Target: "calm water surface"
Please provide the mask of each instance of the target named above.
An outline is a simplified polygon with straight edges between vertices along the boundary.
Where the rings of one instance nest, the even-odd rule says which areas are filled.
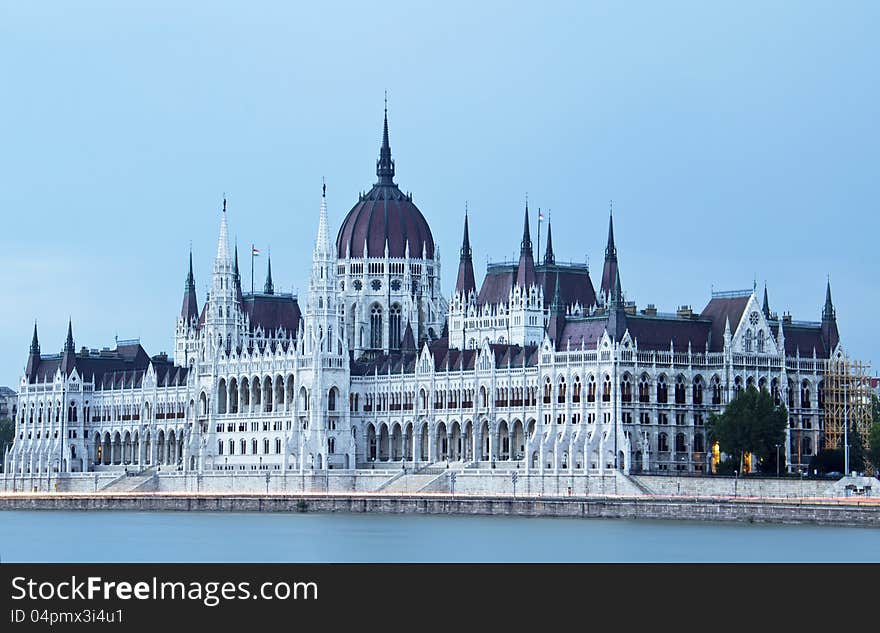
[[[8,562],[225,562],[638,562],[671,561],[716,562],[755,561],[880,561],[880,529],[623,520],[359,514],[274,514],[240,513],[0,511],[0,560]]]

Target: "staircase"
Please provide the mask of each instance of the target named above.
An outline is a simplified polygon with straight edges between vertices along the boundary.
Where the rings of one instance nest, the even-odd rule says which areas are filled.
[[[157,487],[156,476],[156,468],[152,466],[141,471],[126,473],[115,479],[101,489],[102,492],[116,493],[123,492],[154,491]]]

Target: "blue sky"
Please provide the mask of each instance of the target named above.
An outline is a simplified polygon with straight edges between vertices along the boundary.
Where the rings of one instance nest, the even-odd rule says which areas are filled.
[[[876,338],[878,211],[876,184],[880,167],[877,64],[879,4],[871,2],[639,3],[421,3],[151,2],[3,3],[0,7],[0,207],[3,221],[0,233],[0,384],[18,385],[35,317],[44,354],[61,350],[68,316],[72,317],[77,346],[112,346],[114,338],[140,337],[150,354],[170,349],[192,242],[200,304],[204,299],[216,243],[221,195],[228,195],[230,228],[240,244],[271,249],[276,290],[306,289],[323,176],[327,179],[331,220],[335,227],[374,179],[385,89],[389,94],[391,140],[400,188],[410,191],[431,225],[443,259],[444,291],[453,287],[466,200],[479,278],[487,261],[510,257],[518,248],[524,197],[551,213],[557,258],[591,262],[595,282],[605,244],[609,201],[613,198],[622,283],[627,298],[671,312],[684,303],[701,310],[713,289],[742,289],[768,281],[772,309],[817,321],[829,273],[843,341],[852,355],[880,366],[880,343]],[[265,275],[265,258],[257,260],[257,284]]]

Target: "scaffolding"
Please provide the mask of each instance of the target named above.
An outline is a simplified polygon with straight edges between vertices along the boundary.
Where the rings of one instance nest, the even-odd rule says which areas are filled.
[[[866,451],[869,447],[868,441],[872,418],[872,391],[870,381],[870,365],[861,361],[854,361],[846,357],[829,359],[826,363],[822,394],[824,402],[824,448],[829,449],[838,449],[844,446],[844,429],[848,426],[850,431],[848,444],[852,444],[855,434],[859,435]]]

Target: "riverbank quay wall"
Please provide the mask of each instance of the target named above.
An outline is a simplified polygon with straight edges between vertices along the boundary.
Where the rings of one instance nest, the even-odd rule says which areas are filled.
[[[0,478],[0,492],[67,492],[71,493],[130,492],[245,494],[339,493],[455,493],[472,495],[581,496],[605,495],[644,496],[726,496],[787,498],[842,497],[846,495],[836,481],[788,478],[701,476],[626,475],[611,470],[604,474],[564,473],[541,473],[514,470],[434,468],[415,471],[390,469],[372,470],[328,470],[291,473],[284,471],[213,472],[207,473],[182,472],[108,473],[69,474],[60,478]],[[880,494],[880,481],[874,479],[868,496]]]
[[[153,511],[365,513],[547,517],[712,521],[763,523],[818,524],[880,528],[880,503],[869,500],[778,500],[656,497],[649,498],[611,497],[572,498],[553,497],[539,498],[436,495],[169,495],[164,494],[78,495],[64,493],[35,495],[18,493],[0,496],[0,510],[56,510]]]

